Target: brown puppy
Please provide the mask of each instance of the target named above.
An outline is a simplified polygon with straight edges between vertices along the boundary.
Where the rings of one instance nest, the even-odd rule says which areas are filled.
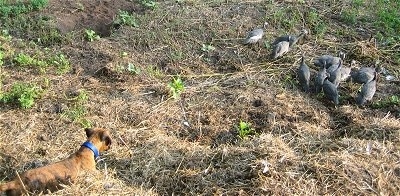
[[[75,153],[71,155],[66,159],[53,164],[30,170],[29,170],[22,174],[16,176],[13,181],[0,185],[0,193],[4,192],[8,195],[20,195],[28,193],[38,193],[43,192],[45,193],[49,191],[53,192],[62,188],[60,184],[72,184],[82,170],[96,170],[95,165],[95,159],[99,154],[99,153],[107,150],[110,148],[111,142],[109,131],[99,128],[90,129],[86,127],[85,131],[88,138],[86,142],[82,144],[79,150]]]

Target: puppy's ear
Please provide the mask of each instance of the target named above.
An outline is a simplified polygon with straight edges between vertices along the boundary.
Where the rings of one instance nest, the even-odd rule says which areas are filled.
[[[94,130],[91,128],[85,128],[85,131],[88,138],[94,133]]]
[[[105,142],[106,146],[110,146],[112,142],[111,137],[107,134],[103,134],[101,140]]]

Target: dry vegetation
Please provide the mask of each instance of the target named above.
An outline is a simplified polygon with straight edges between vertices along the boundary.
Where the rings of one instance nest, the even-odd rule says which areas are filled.
[[[83,127],[88,126],[109,128],[112,132],[114,140],[112,149],[101,157],[98,166],[99,173],[85,175],[76,184],[68,185],[54,195],[254,195],[397,195],[400,191],[400,103],[388,98],[400,96],[399,78],[400,52],[399,40],[400,22],[395,12],[387,17],[378,18],[382,1],[355,0],[351,1],[199,1],[195,0],[161,1],[152,6],[152,1],[105,0],[101,1],[50,0],[46,7],[16,16],[11,15],[1,20],[0,48],[4,57],[0,69],[1,93],[9,92],[15,82],[27,82],[35,85],[40,92],[32,108],[24,109],[13,103],[0,103],[0,182],[8,181],[18,172],[63,159],[76,150],[85,138]],[[353,58],[361,66],[372,66],[377,61],[398,79],[391,82],[380,78],[373,102],[364,107],[356,107],[354,99],[360,86],[348,82],[340,87],[340,105],[336,107],[319,95],[302,93],[297,83],[295,72],[302,54],[306,55],[307,63],[313,70],[312,59],[323,54],[336,54],[340,50],[347,52],[346,66]],[[269,60],[270,44],[275,37],[285,34],[298,34],[304,27],[312,33],[284,57],[275,61]],[[260,45],[242,46],[241,41],[249,30],[261,25],[266,21],[270,24]],[[185,88],[178,99],[172,98],[168,84],[179,74]],[[256,133],[244,139],[239,138],[237,128],[240,121],[248,122]],[[135,19],[135,25],[115,24],[120,9],[126,11]],[[22,53],[37,59],[24,66],[18,57]],[[89,28],[101,37],[90,42],[85,38]],[[399,9],[400,5],[395,1],[388,1],[385,6]],[[53,58],[62,54],[66,59]]]

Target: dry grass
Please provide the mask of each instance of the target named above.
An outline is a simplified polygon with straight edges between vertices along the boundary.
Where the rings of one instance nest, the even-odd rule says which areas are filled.
[[[61,51],[69,57],[74,70],[61,76],[51,71],[40,73],[30,68],[16,68],[9,58],[5,60],[6,66],[1,68],[2,90],[8,90],[15,81],[31,81],[43,86],[45,78],[50,84],[32,109],[23,110],[11,105],[0,104],[0,181],[8,181],[18,172],[63,159],[76,150],[85,139],[81,124],[58,113],[56,108],[62,105],[64,110],[72,109],[75,103],[68,95],[85,89],[90,99],[81,105],[88,111],[82,118],[91,122],[92,126],[110,128],[114,141],[112,149],[101,157],[97,173],[83,175],[78,182],[52,195],[221,195],[394,195],[400,192],[400,133],[399,106],[378,108],[354,106],[354,97],[359,86],[349,83],[343,84],[339,90],[343,98],[340,106],[335,107],[320,96],[302,93],[297,85],[295,74],[301,55],[305,55],[310,66],[313,59],[322,54],[336,54],[340,49],[348,53],[347,65],[353,58],[363,65],[373,65],[377,58],[393,75],[398,76],[397,52],[391,52],[389,47],[397,47],[369,41],[369,34],[377,31],[368,23],[363,31],[348,25],[336,17],[350,2],[313,1],[302,4],[296,1],[269,2],[265,1],[185,1],[181,4],[174,1],[158,2],[159,6],[154,10],[146,9],[138,2],[116,1],[112,4],[80,1],[83,11],[75,1],[54,1],[40,13],[53,17],[62,32],[73,32],[67,43],[51,45],[49,55],[54,51]],[[98,41],[90,42],[83,40],[83,28],[97,29],[99,24],[109,24],[117,10],[123,8],[133,11],[140,25],[136,28],[123,26]],[[311,35],[286,56],[275,61],[268,60],[270,42],[275,37],[287,33],[296,34],[303,28],[311,29]],[[27,44],[30,38],[15,35],[10,42],[0,39],[1,45],[9,51],[44,52],[43,46]],[[240,44],[247,31],[262,24],[266,20],[271,24],[259,46],[244,46]],[[400,95],[400,86],[380,79],[374,102],[391,95]],[[180,75],[185,84],[185,89],[178,101],[170,98],[168,83],[174,75]],[[238,139],[236,127],[241,120],[251,123],[258,134],[244,140]],[[325,33],[321,33],[306,13],[314,8],[326,25]],[[131,62],[141,70],[140,74],[132,74],[120,68]],[[202,44],[212,44],[216,50],[205,53],[201,50]],[[90,24],[86,19],[91,12],[99,14]],[[74,22],[81,24],[70,29]],[[74,13],[68,21],[65,16]]]

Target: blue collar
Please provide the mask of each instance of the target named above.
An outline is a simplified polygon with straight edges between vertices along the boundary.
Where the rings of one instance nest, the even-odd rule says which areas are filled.
[[[87,141],[85,142],[80,146],[83,146],[89,148],[92,152],[93,150],[95,160],[99,155],[99,152],[97,148],[92,143],[88,141]]]

